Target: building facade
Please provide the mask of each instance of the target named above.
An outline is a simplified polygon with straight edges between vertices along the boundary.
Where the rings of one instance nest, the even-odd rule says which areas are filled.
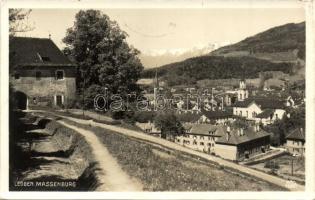
[[[215,142],[218,138],[222,136],[223,132],[223,127],[221,126],[217,126],[209,124],[194,124],[190,125],[184,125],[185,129],[185,133],[183,135],[177,136],[176,135],[175,142],[176,143],[194,150],[200,151],[208,153],[214,153],[215,149]]]
[[[296,129],[292,131],[291,131],[287,137],[286,138],[286,147],[287,151],[291,153],[291,154],[304,156],[305,152],[305,134],[303,129]]]
[[[17,96],[16,100],[19,108],[24,109],[37,106],[56,106],[61,107],[65,106],[75,99],[76,85],[76,66],[68,60],[53,42],[49,39],[36,38],[14,37],[10,42],[10,83],[14,89]]]
[[[256,127],[252,127],[245,129],[235,129],[227,130],[224,136],[220,137],[216,142],[215,149],[215,154],[225,159],[236,161],[241,161],[249,158],[255,155],[259,154],[264,153],[269,150],[270,146],[270,133],[260,130],[259,126],[254,126]]]

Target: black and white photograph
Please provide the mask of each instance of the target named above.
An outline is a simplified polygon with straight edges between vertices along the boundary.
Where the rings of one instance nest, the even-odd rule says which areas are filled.
[[[309,132],[306,125],[306,74],[307,69],[306,36],[307,24],[305,8],[301,2],[294,7],[251,7],[151,8],[133,8],[81,7],[49,8],[17,6],[7,8],[7,30],[8,45],[6,54],[8,58],[7,67],[7,89],[8,93],[7,110],[8,131],[0,133],[7,135],[8,172],[7,191],[12,192],[157,192],[304,192],[307,184],[306,165],[309,161],[307,155],[306,136]],[[247,198],[244,193],[239,198]]]

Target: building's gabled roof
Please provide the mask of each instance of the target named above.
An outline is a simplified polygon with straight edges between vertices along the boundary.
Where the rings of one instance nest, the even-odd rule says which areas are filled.
[[[270,137],[270,134],[263,130],[255,131],[253,127],[249,127],[251,128],[244,129],[243,132],[244,134],[240,136],[238,130],[236,129],[232,129],[230,132],[230,133],[229,137],[226,136],[226,132],[225,130],[225,134],[216,141],[217,144],[236,145],[240,144],[254,140],[266,137]]]
[[[216,119],[225,118],[232,117],[233,115],[233,113],[228,111],[223,111],[219,110],[211,111],[202,110],[202,114],[209,119]]]
[[[210,136],[208,135],[217,136],[222,136],[221,134],[224,132],[221,125],[202,124],[193,124],[191,130],[189,134],[203,135]]]
[[[248,99],[243,100],[245,101],[238,101],[234,103],[233,107],[240,107],[245,108],[249,106],[251,104],[255,102],[252,98],[248,98]]]
[[[51,66],[55,65],[66,66],[75,66],[69,60],[58,48],[51,39],[43,38],[38,38],[18,37],[14,37],[9,41],[10,63],[11,66],[46,66],[44,65]]]
[[[232,106],[235,107],[244,107],[244,108],[249,106],[250,104],[255,103],[262,109],[283,109],[285,106],[285,102],[281,100],[279,100],[272,98],[249,98],[242,101],[238,101]]]
[[[216,130],[216,126],[215,125],[207,124],[194,124],[191,129],[191,133],[200,134],[201,134],[205,135],[211,133],[209,132],[214,132]]]
[[[303,130],[303,129],[298,128],[296,129],[295,129],[289,133],[289,135],[285,138],[287,139],[296,140],[300,140],[305,141],[305,134]]]
[[[254,98],[254,100],[257,104],[258,105],[262,108],[260,109],[284,109],[285,107],[285,102],[282,100],[277,99],[273,98]]]
[[[275,110],[273,109],[267,109],[265,110],[261,113],[256,116],[256,118],[261,118],[261,119],[265,118],[269,118],[272,114],[273,116],[273,114]]]

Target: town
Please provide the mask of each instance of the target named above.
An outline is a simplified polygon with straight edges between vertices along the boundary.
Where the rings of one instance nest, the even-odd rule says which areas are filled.
[[[130,153],[132,144],[139,145],[137,152],[144,148],[153,155],[166,160],[178,154],[182,154],[171,162],[180,162],[184,153],[171,153],[179,150],[187,153],[206,156],[214,162],[228,163],[235,170],[245,171],[252,170],[268,181],[275,177],[287,182],[286,188],[305,185],[305,74],[301,73],[306,67],[300,50],[289,51],[288,56],[282,50],[276,58],[271,54],[255,52],[252,48],[230,52],[217,50],[199,59],[207,59],[218,63],[229,61],[225,63],[226,69],[235,67],[235,74],[228,77],[222,74],[217,78],[202,78],[194,81],[192,76],[186,79],[187,73],[180,79],[178,74],[161,67],[145,69],[137,58],[135,51],[120,39],[125,37],[123,33],[117,32],[113,39],[121,42],[118,50],[109,56],[110,52],[102,53],[102,49],[111,48],[116,46],[102,41],[95,46],[95,54],[89,50],[80,52],[80,47],[89,45],[74,32],[79,30],[79,26],[68,31],[64,41],[68,46],[62,50],[55,44],[50,35],[46,38],[24,37],[14,35],[10,36],[10,111],[11,131],[15,138],[13,146],[16,155],[32,155],[28,160],[41,155],[43,160],[50,156],[57,157],[62,150],[54,151],[55,148],[37,139],[46,134],[51,138],[58,137],[58,145],[63,148],[63,160],[69,152],[77,152],[76,148],[77,144],[86,145],[81,139],[74,139],[73,132],[78,132],[90,141],[102,141],[91,144],[78,152],[91,151],[95,159],[104,159],[96,153],[107,147],[119,164],[136,171],[131,174],[124,171],[119,175],[127,173],[137,177],[147,190],[172,190],[164,186],[153,186],[147,179],[148,174],[142,174],[136,170],[149,165],[136,163],[132,166],[119,159],[130,160],[121,148],[129,148]],[[56,164],[56,169],[38,172],[28,172],[24,180],[40,178],[39,173],[59,173],[63,165]],[[128,134],[128,138],[118,138],[107,145],[102,132]],[[77,24],[86,22],[79,17],[86,15],[95,16],[97,20],[101,15],[98,10],[79,11],[76,16]],[[80,174],[65,178],[71,180],[86,175],[84,169],[90,164],[86,163],[79,167]],[[130,181],[126,190],[139,190],[141,184]],[[305,28],[305,23],[286,25],[298,29]],[[175,64],[185,66],[179,70],[187,69],[186,62],[194,62],[189,59]],[[214,75],[220,69],[224,72],[224,68],[213,68],[211,64],[203,68],[211,67]],[[69,136],[60,131],[64,129],[71,129]],[[264,70],[255,68],[260,64],[264,65]],[[28,169],[31,161],[24,161]],[[245,58],[234,55],[245,53]],[[98,160],[101,167],[106,168],[102,162]],[[207,190],[206,186],[195,190]],[[106,137],[121,137],[114,134]],[[159,145],[160,150],[156,150],[154,145]],[[21,181],[17,175],[13,180]],[[24,148],[22,144],[27,143],[28,148]],[[120,141],[130,141],[120,145]],[[132,178],[125,178],[127,183]],[[90,130],[89,134],[81,132]],[[25,131],[26,137],[20,134]],[[15,160],[16,164],[23,161]],[[104,180],[111,181],[105,176]],[[87,121],[81,124],[80,120]],[[19,174],[14,171],[10,174]],[[259,59],[264,56],[268,58]]]

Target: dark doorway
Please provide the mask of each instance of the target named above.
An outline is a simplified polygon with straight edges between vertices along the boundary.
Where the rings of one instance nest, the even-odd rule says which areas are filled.
[[[22,110],[26,110],[27,108],[27,97],[25,93],[18,91],[16,91],[14,96],[17,108]]]
[[[56,105],[58,106],[62,106],[62,96],[61,95],[57,95],[56,98]]]
[[[249,157],[249,152],[247,150],[245,153],[245,158],[248,159]]]

